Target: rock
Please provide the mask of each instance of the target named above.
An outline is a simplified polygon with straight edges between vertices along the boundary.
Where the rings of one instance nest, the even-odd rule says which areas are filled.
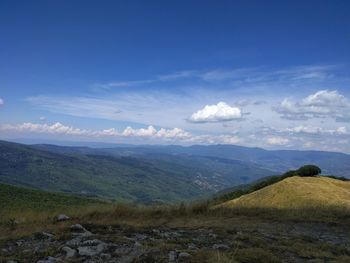
[[[58,222],[70,220],[70,216],[69,218],[68,216],[64,214],[60,214],[56,217],[56,221],[58,221]]]
[[[61,249],[64,253],[65,251],[65,258],[70,258],[75,257],[76,253],[77,253],[76,250],[71,248],[67,246],[66,246]]]
[[[138,246],[128,247],[130,246],[123,246],[119,247],[114,251],[113,255],[118,257],[118,263],[124,263],[141,262],[145,262],[143,261],[138,261],[143,254],[143,250]]]
[[[177,258],[177,254],[176,251],[170,251],[168,255],[170,263],[171,262],[175,262]]]
[[[70,229],[73,231],[79,232],[83,232],[88,231],[80,224],[75,224],[71,226],[70,225]]]
[[[187,262],[187,261],[191,256],[192,255],[186,252],[180,252],[178,255],[178,262]]]
[[[138,233],[136,234],[135,234],[133,239],[136,240],[141,240],[142,241],[147,239],[148,237],[148,236],[144,234],[140,234]]]
[[[198,249],[196,245],[194,243],[190,243],[189,245],[188,243],[188,249],[193,250],[197,250]]]
[[[129,247],[125,246],[121,246],[121,247],[116,248],[114,252],[115,255],[119,256],[128,255],[130,252],[131,254],[132,249]]]
[[[178,257],[179,259],[183,259],[191,257],[192,256],[188,253],[186,252],[182,252],[180,253],[179,253]]]
[[[210,233],[208,236],[211,238],[216,239],[217,237],[217,235],[213,233]]]
[[[83,242],[82,245],[83,246],[78,247],[78,254],[81,256],[95,256],[101,253],[107,248],[107,244],[99,240],[95,239],[93,240],[88,240]]]
[[[54,237],[54,235],[50,233],[46,232],[42,232],[42,235],[47,238],[50,239]]]
[[[50,257],[45,258],[47,259],[37,261],[37,263],[54,263],[61,262],[61,260],[56,258]]]
[[[86,237],[92,236],[92,233],[84,228],[81,224],[75,224],[70,227],[71,231],[73,231],[75,236],[76,235]]]
[[[100,256],[101,259],[105,261],[106,260],[107,260],[111,259],[111,255],[107,253],[101,253]]]
[[[134,247],[138,248],[142,248],[142,244],[136,241],[134,245]]]
[[[218,250],[227,250],[231,248],[227,245],[225,244],[224,244],[214,244],[212,247],[213,249]]]
[[[17,246],[21,246],[26,242],[23,240],[18,240],[16,243]]]
[[[17,263],[19,262],[12,260],[8,260],[10,261],[6,261],[6,263]]]
[[[94,240],[87,240],[83,242],[82,243],[83,246],[96,246],[103,243],[104,245],[104,242],[100,240],[96,239],[92,239]]]
[[[77,236],[79,237],[76,237],[66,242],[65,244],[70,247],[76,247],[80,245],[82,241],[82,237],[81,236]]]

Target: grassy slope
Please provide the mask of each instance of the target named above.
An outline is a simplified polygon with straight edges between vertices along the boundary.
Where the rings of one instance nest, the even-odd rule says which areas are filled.
[[[101,201],[91,199],[83,198],[66,194],[58,193],[54,193],[26,188],[17,187],[9,185],[4,184],[0,184],[0,216],[2,212],[3,213],[31,211],[54,211],[58,209],[62,209],[76,207],[82,207],[90,205],[96,205],[105,204]]]
[[[271,208],[303,208],[319,206],[322,207],[327,207],[340,206],[350,209],[350,182],[324,177],[302,177],[294,176],[256,191],[226,202],[221,205],[223,207],[248,207]]]
[[[232,185],[242,183],[242,175],[247,176],[252,179],[256,177],[270,175],[270,171],[266,170],[237,161],[218,160],[208,158],[182,157],[166,155],[147,158],[136,156],[132,157],[112,156],[76,152],[72,149],[67,153],[63,154],[55,151],[46,151],[24,145],[0,141],[0,182],[21,186],[26,186],[51,191],[56,191],[114,199],[119,201],[145,203],[183,201],[197,199],[208,195],[219,189]]]

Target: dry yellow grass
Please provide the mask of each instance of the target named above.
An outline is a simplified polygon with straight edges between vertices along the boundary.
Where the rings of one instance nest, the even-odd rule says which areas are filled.
[[[320,207],[324,208],[331,207],[341,207],[345,209],[350,209],[350,181],[343,181],[325,177],[301,177],[295,176],[283,180],[275,184],[271,185],[249,194],[244,195],[236,199],[228,201],[218,206],[224,208],[230,208],[245,207],[249,208],[254,207],[265,208],[288,209],[299,209]]]

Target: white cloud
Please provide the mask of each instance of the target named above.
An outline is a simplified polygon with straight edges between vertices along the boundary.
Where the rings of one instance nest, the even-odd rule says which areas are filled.
[[[286,145],[289,143],[289,139],[281,137],[270,137],[266,139],[266,142],[271,145],[277,145],[281,146]]]
[[[187,132],[182,129],[178,128],[168,129],[161,128],[157,133],[157,136],[163,138],[174,138],[187,139],[192,137],[192,135],[191,134]]]
[[[58,122],[51,125],[45,124],[38,124],[32,123],[26,122],[28,123],[18,124],[13,125],[11,124],[4,124],[0,126],[0,130],[7,131],[26,132],[39,133],[56,134],[77,135],[87,135],[91,134],[91,131],[72,127],[68,126],[66,126]]]
[[[348,106],[348,103],[346,99],[343,95],[339,94],[337,90],[330,91],[326,90],[323,90],[319,91],[314,94],[312,94],[303,99],[301,105],[305,106],[324,107],[329,107],[333,106],[338,107],[344,107]]]
[[[145,129],[146,128],[134,129],[129,126],[121,133],[124,136],[131,137],[129,136],[140,137],[146,137],[168,139],[188,139],[193,138],[193,134],[192,136],[189,132],[184,131],[183,129],[177,128],[169,129],[161,128],[157,131],[153,126],[149,126]]]
[[[125,136],[132,136],[149,137],[154,136],[157,132],[157,130],[152,126],[148,126],[148,128],[146,129],[143,128],[139,129],[134,129],[129,126],[123,131],[122,135]]]
[[[300,126],[286,128],[282,129],[275,129],[279,132],[298,133],[314,134],[318,134],[343,135],[348,133],[347,130],[347,128],[342,126],[334,129],[327,129],[319,127],[313,126],[308,126],[298,125]]]
[[[38,120],[42,121],[46,121],[46,117],[44,116],[42,116],[38,118],[40,119]]]
[[[233,120],[242,118],[242,113],[240,108],[236,107],[232,107],[227,104],[224,102],[219,102],[218,104],[214,105],[206,105],[203,109],[196,111],[198,112],[193,113],[189,119],[189,121],[197,123],[212,122],[220,122]]]
[[[194,135],[182,129],[178,128],[169,129],[161,128],[157,130],[155,127],[151,126],[144,128],[135,129],[129,126],[127,127],[121,132],[113,128],[101,130],[96,130],[82,129],[64,125],[58,122],[51,125],[26,122],[21,124],[4,124],[0,125],[0,131],[6,131],[24,133],[33,133],[53,135],[80,136],[95,138],[141,138],[153,140],[159,142],[158,139],[175,142],[185,143],[215,144],[219,143],[230,144],[235,144],[239,142],[239,138],[237,136],[227,135]]]
[[[342,122],[350,121],[349,115],[350,107],[350,103],[348,99],[336,90],[331,91],[327,90],[320,90],[315,93],[308,96],[304,98],[299,102],[294,102],[289,99],[285,99],[281,102],[279,106],[274,108],[275,111],[279,113],[282,118],[293,120],[305,120],[315,118],[333,118],[338,121],[344,121]]]
[[[4,101],[1,97],[0,100],[0,106],[4,105]]]

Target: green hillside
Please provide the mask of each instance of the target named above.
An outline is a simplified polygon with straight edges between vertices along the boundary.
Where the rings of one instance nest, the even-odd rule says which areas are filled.
[[[7,213],[10,211],[16,211],[20,212],[25,211],[38,211],[36,212],[55,210],[65,208],[79,207],[96,204],[103,204],[102,201],[92,199],[84,198],[66,194],[49,192],[27,188],[13,186],[4,184],[0,184],[0,216],[2,212]]]
[[[98,197],[128,202],[151,203],[159,203],[190,200],[201,198],[209,195],[221,189],[250,180],[272,174],[273,172],[239,161],[228,161],[224,159],[189,156],[164,155],[134,156],[113,156],[96,153],[92,150],[82,153],[73,150],[68,153],[60,153],[52,151],[48,151],[25,145],[7,142],[0,142],[0,182],[13,185],[24,186],[50,191],[70,193],[94,197]]]

